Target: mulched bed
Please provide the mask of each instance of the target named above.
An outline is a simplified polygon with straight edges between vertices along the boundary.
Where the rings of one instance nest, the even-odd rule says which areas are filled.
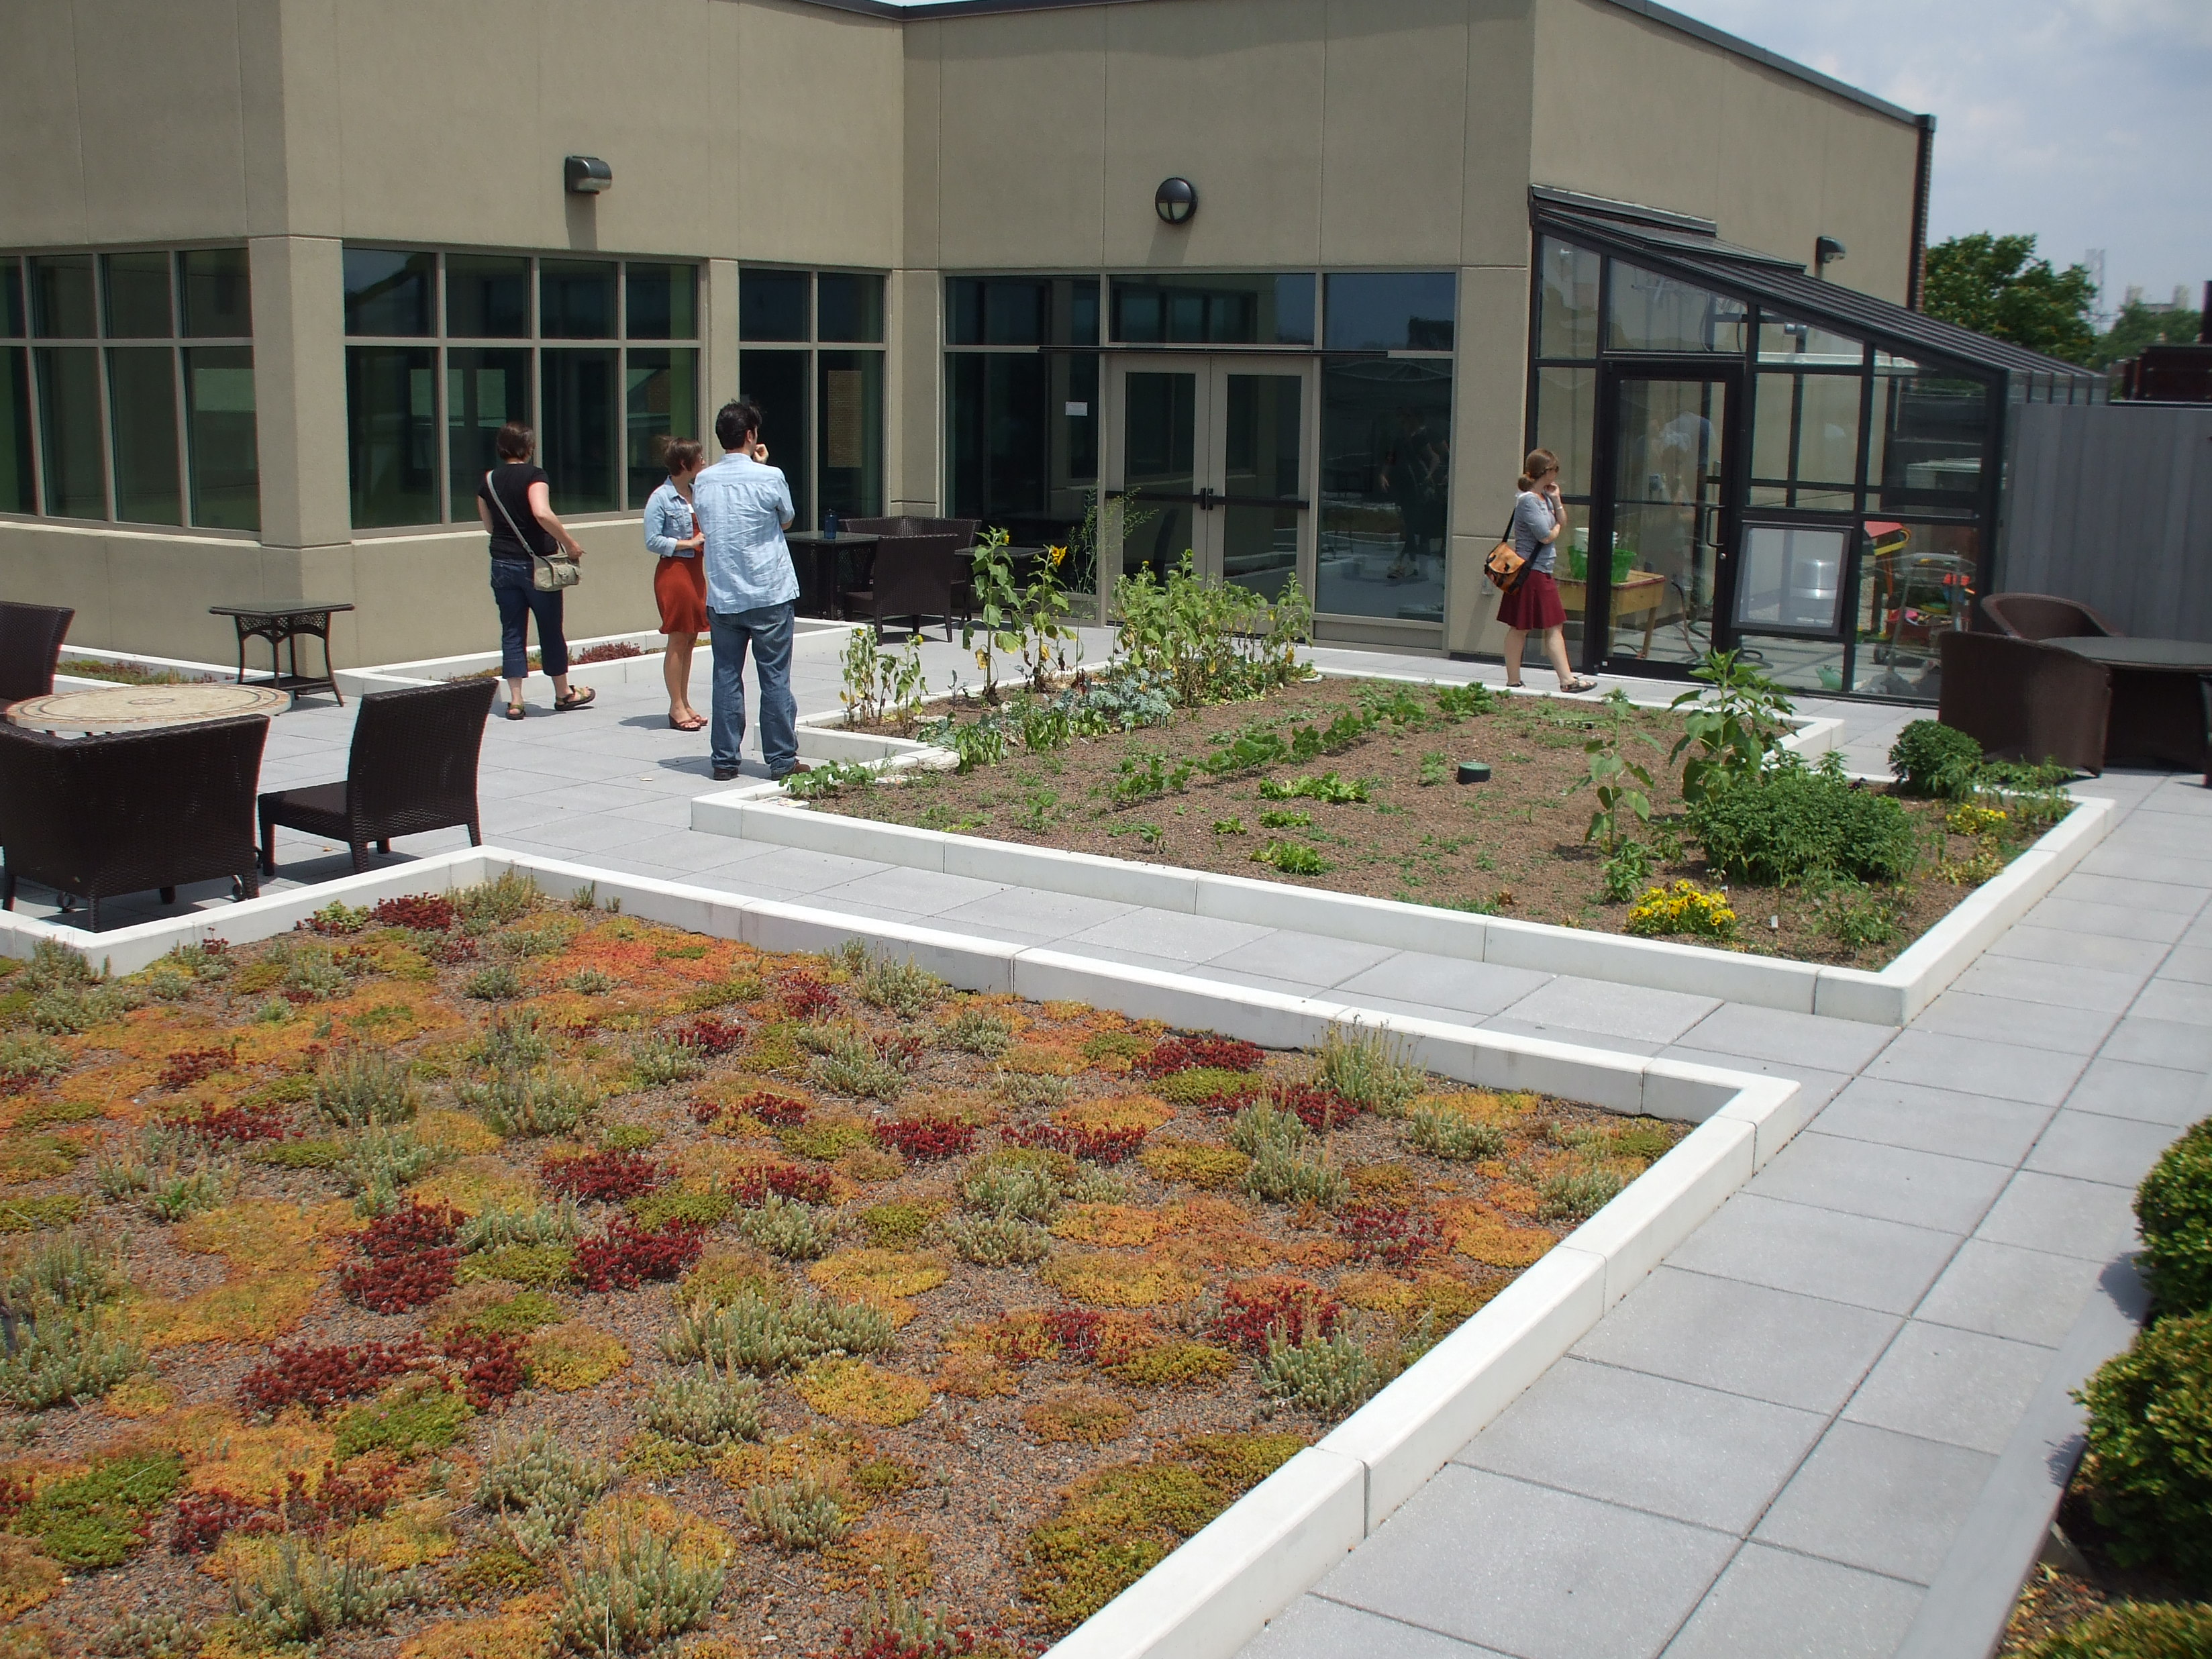
[[[232,1607],[293,1546],[416,1576],[386,1626],[328,1635],[325,1655],[497,1659],[548,1655],[566,1583],[599,1540],[639,1527],[728,1571],[692,1658],[837,1654],[884,1585],[975,1628],[975,1652],[1033,1653],[1352,1407],[1270,1396],[1261,1371],[1267,1337],[1339,1335],[1339,1362],[1378,1383],[1474,1310],[1681,1135],[1682,1127],[1409,1076],[1399,1116],[1358,1111],[1316,1082],[1316,1059],[1206,1040],[1086,1006],[957,994],[862,957],[781,957],[548,898],[512,881],[459,897],[404,899],[257,947],[181,955],[112,984],[75,982],[57,957],[0,976],[0,1215],[10,1273],[69,1233],[118,1249],[127,1284],[106,1304],[111,1329],[145,1346],[143,1365],[74,1406],[9,1412],[0,1504],[0,1651],[85,1653],[122,1619],[175,1617],[202,1658],[258,1651]],[[873,1352],[774,1369],[763,1380],[763,1437],[706,1450],[646,1428],[647,1399],[680,1371],[660,1346],[690,1310],[793,1308],[814,1295],[889,1330]],[[537,1428],[621,1468],[567,1540],[528,1559],[477,1495],[485,1463]],[[1264,1202],[1231,1132],[1254,1100],[1312,1119],[1337,1191]],[[809,1478],[846,1528],[828,1549],[780,1549],[749,1516],[747,1490]],[[362,1154],[366,1135],[411,1136],[438,1153],[402,1190],[356,1202],[333,1158]],[[602,1102],[561,1136],[514,1134],[517,1096],[496,1096],[495,1018],[550,1113],[585,1089]],[[549,1204],[574,1195],[578,1243],[469,1246],[468,1218]],[[399,1060],[421,1098],[398,1129],[352,1131],[331,1121],[346,1079],[392,1081]],[[154,1484],[73,1531],[55,1519],[95,1484],[135,1470]],[[1033,1261],[978,1266],[976,1239],[1007,1201],[1033,1219],[992,1224]],[[197,1173],[210,1183],[169,1222],[152,1212]]]
[[[1276,765],[1218,781],[1200,772],[1182,792],[1117,807],[1112,795],[1124,758],[1159,753],[1168,763],[1211,752],[1214,743],[1251,726],[1284,732],[1358,707],[1364,683],[1322,678],[1288,687],[1255,702],[1212,704],[1176,716],[1172,726],[1100,737],[963,773],[915,773],[896,786],[846,790],[816,803],[819,810],[975,836],[1607,932],[1622,932],[1631,903],[1606,902],[1599,888],[1603,852],[1583,836],[1596,800],[1587,787],[1589,740],[1619,720],[1629,733],[1620,753],[1652,771],[1660,851],[1671,834],[1680,856],[1661,859],[1650,880],[1720,886],[1695,846],[1685,846],[1679,770],[1665,764],[1682,727],[1673,713],[1540,696],[1502,696],[1494,712],[1455,718],[1438,709],[1429,688],[1412,688],[1425,711],[1421,720],[1390,724],[1323,759]],[[1739,936],[1723,949],[1863,968],[1881,968],[1955,906],[1972,887],[1941,878],[1923,864],[1922,874],[1891,890],[1899,930],[1894,943],[1851,949],[1830,934],[1803,889],[1730,885]],[[1261,786],[1329,772],[1368,784],[1369,803],[1264,799]],[[1331,866],[1323,873],[1292,875],[1255,858],[1273,843],[1308,848]],[[1948,811],[1941,802],[1905,802],[1932,850]],[[1460,760],[1486,760],[1494,770],[1488,783],[1458,786],[1449,766]],[[1972,838],[1943,833],[1942,859],[1962,863],[1983,849]],[[2007,861],[2033,839],[2028,835],[2002,847]]]

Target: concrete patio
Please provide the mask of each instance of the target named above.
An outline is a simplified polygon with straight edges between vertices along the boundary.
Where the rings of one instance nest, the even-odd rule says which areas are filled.
[[[1250,1647],[1255,1659],[1369,1655],[1601,1659],[1720,1655],[1873,1656],[1929,1651],[1936,1624],[1971,1601],[1954,1547],[2050,1492],[2045,1444],[2066,1432],[2062,1382],[2125,1341],[2124,1296],[2132,1186],[2172,1136],[2212,1107],[2212,796],[2192,779],[2115,773],[2081,787],[2118,805],[2110,838],[1905,1030],[1232,924],[702,835],[688,830],[690,797],[709,789],[704,736],[671,731],[657,684],[607,687],[592,711],[551,716],[539,681],[531,720],[489,726],[480,787],[488,842],[592,865],[1001,939],[1641,1054],[1674,1055],[1797,1079],[1824,1107],[1808,1127],[1399,1513]],[[272,727],[263,788],[341,777],[352,714],[314,698]],[[1918,710],[1805,700],[1802,713],[1837,716],[1851,768],[1878,771],[1893,732]],[[1502,678],[1486,665],[1321,650],[1323,665],[1458,681]],[[281,883],[313,882],[349,868],[342,849],[285,835]],[[801,713],[836,707],[837,662],[824,652],[795,673]],[[406,842],[398,857],[465,844],[451,831]],[[966,657],[939,640],[925,653],[935,678]],[[112,926],[173,911],[115,904]],[[1632,696],[1664,697],[1674,687],[1628,683]],[[222,902],[213,887],[181,895],[184,904]]]

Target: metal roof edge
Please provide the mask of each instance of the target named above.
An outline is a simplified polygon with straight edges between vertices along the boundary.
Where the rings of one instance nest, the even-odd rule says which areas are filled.
[[[1719,228],[1714,221],[1677,211],[1596,196],[1565,187],[1538,184],[1528,187],[1531,199],[1579,215],[1590,215],[1715,236]]]

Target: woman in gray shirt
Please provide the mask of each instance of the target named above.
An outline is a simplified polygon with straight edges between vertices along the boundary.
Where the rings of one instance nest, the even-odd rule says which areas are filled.
[[[1557,674],[1561,692],[1577,693],[1595,690],[1597,681],[1575,676],[1570,666],[1564,641],[1565,611],[1554,575],[1559,540],[1566,527],[1566,512],[1560,496],[1558,458],[1547,449],[1530,451],[1520,478],[1510,534],[1516,552],[1528,562],[1516,586],[1501,599],[1498,617],[1508,633],[1504,653],[1507,686],[1520,689],[1524,641],[1531,631],[1541,631],[1545,655]]]

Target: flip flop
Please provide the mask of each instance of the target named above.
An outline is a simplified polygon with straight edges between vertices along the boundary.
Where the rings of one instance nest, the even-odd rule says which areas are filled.
[[[555,712],[568,712],[586,706],[595,701],[595,688],[584,687],[573,690],[566,696],[556,698],[554,704]]]
[[[696,732],[705,728],[708,722],[702,718],[689,721],[682,721],[671,715],[669,721],[671,727],[677,730],[685,732]]]

